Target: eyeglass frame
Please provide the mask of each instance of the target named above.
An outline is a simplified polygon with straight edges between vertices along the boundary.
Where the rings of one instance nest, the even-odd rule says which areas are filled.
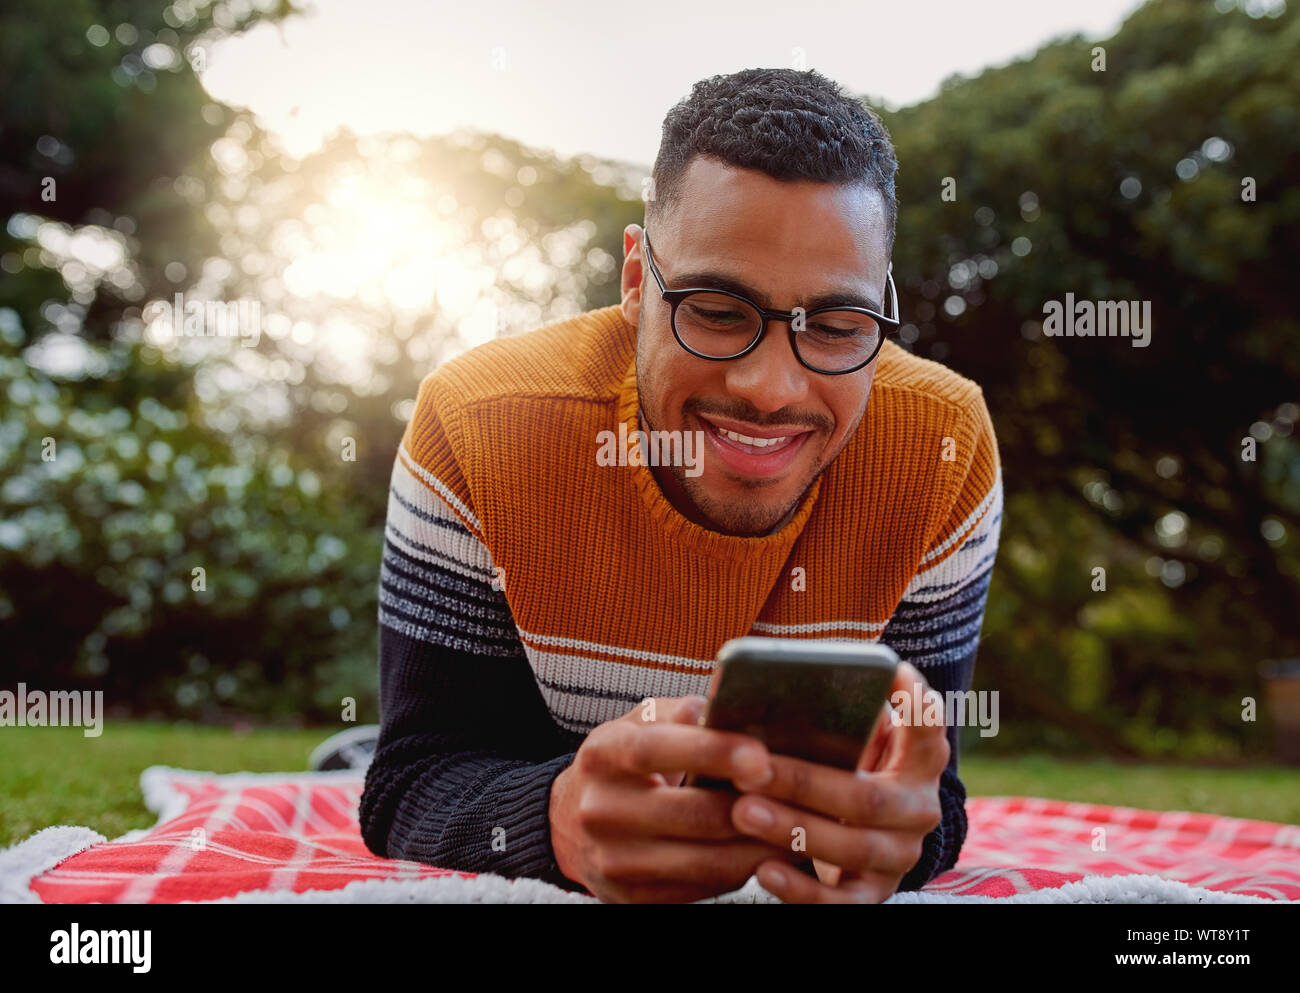
[[[668,289],[653,257],[648,237],[648,229],[643,228],[643,250],[648,267],[656,282],[662,297],[670,306],[670,327],[679,345],[690,354],[711,361],[729,361],[740,358],[752,352],[765,337],[769,321],[774,320],[789,324],[789,338],[792,351],[799,363],[810,371],[829,376],[845,375],[862,370],[875,359],[883,346],[886,335],[900,328],[898,297],[892,275],[892,260],[887,271],[887,286],[895,317],[887,317],[868,308],[848,305],[829,305],[799,314],[794,311],[786,312],[762,307],[749,298],[729,290],[707,287]],[[760,325],[758,333],[746,348],[730,356],[716,356],[700,353],[685,343],[677,329],[675,320],[678,307],[682,300],[693,293],[707,293],[725,296],[744,303],[760,314]],[[823,370],[806,362],[797,348],[794,321],[801,316],[806,319],[820,313],[844,311],[864,314],[889,327],[882,330],[876,347],[867,359],[848,369],[836,371]]]

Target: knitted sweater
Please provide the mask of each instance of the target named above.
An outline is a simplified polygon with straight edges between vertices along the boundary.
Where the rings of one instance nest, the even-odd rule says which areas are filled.
[[[703,528],[680,514],[662,493],[648,465],[597,465],[598,435],[626,423],[629,438],[638,428],[634,328],[615,305],[477,347],[425,377],[393,466],[380,583],[381,734],[359,806],[363,838],[373,853],[459,870],[532,877],[583,892],[559,872],[551,846],[548,813],[551,784],[595,725],[623,716],[647,696],[705,694],[719,646],[738,635],[882,641],[918,668],[938,691],[969,689],[1001,519],[1001,461],[980,387],[939,364],[911,355],[888,339],[882,347],[866,413],[849,442],[808,491],[791,520],[770,536],[740,538]],[[943,815],[899,889],[916,889],[954,864],[966,833],[965,790],[958,776],[958,728],[948,728],[952,756],[939,784]]]

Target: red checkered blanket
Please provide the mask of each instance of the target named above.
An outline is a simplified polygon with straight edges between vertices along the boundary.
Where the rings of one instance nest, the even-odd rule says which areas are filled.
[[[146,802],[160,817],[157,826],[109,841],[85,828],[52,827],[0,854],[0,898],[55,903],[164,903],[190,901],[467,901],[567,902],[589,900],[535,880],[510,881],[373,856],[361,840],[357,816],[363,774],[356,772],[215,775],[152,766],[141,776]],[[894,902],[923,902],[993,898],[1015,902],[1253,902],[1257,899],[1300,901],[1300,827],[1202,814],[1150,811],[1028,798],[972,797],[967,802],[969,833],[957,866],[920,892],[895,895]],[[746,888],[718,902],[766,902],[772,900],[752,878]]]

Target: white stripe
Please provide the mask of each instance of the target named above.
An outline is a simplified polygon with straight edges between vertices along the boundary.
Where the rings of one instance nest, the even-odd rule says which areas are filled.
[[[406,510],[394,500],[390,502],[386,523],[390,530],[396,531],[405,542],[422,545],[464,566],[491,575],[493,570],[493,560],[487,548],[468,531],[452,531],[444,527],[425,521]]]
[[[416,474],[436,490],[451,506],[465,517],[476,531],[481,533],[482,529],[481,523],[478,519],[456,496],[450,489],[432,474],[419,465],[405,446],[404,441],[399,445],[399,450],[405,455],[410,468],[399,459],[396,463],[407,471],[413,469]]]
[[[562,648],[581,649],[604,652],[625,657],[711,669],[714,663],[713,659],[699,659],[620,647],[559,636],[550,636],[532,633],[519,628],[519,633],[527,645],[528,640]],[[586,660],[597,664],[605,660]]]
[[[788,625],[763,622],[754,623],[753,630],[766,633],[787,634],[807,633],[830,630],[865,631],[863,632],[883,631],[887,622],[831,621]]]
[[[392,545],[411,557],[434,566],[447,569],[477,582],[489,585],[487,578],[480,572],[479,568],[466,564],[463,556],[448,553],[451,560],[434,558],[426,551],[411,544],[407,538],[396,530],[396,528],[386,532],[386,538]]]
[[[305,863],[313,848],[310,841],[302,837],[303,829],[311,819],[311,810],[312,788],[304,784],[289,787],[297,792],[294,803],[293,821],[288,830],[283,833],[295,838],[295,851],[287,858],[288,865],[272,873],[265,889],[272,890],[292,890],[294,881],[301,869],[309,866],[300,863],[300,859]]]
[[[684,673],[540,650],[525,646],[529,661],[540,691],[553,718],[570,730],[584,733],[596,725],[624,716],[647,697],[672,697],[706,693],[712,672]],[[581,689],[623,694],[634,699],[614,699],[609,697],[585,695]],[[543,681],[575,687],[573,690],[555,689]]]
[[[394,466],[390,481],[390,489],[407,502],[437,518],[453,522],[462,530],[470,530],[448,502],[422,482],[410,471],[399,457],[394,462]]]
[[[1001,482],[993,490],[994,501],[976,530],[968,535],[963,547],[943,561],[930,568],[918,571],[909,583],[901,599],[922,603],[933,602],[953,595],[963,589],[990,564],[977,568],[990,553],[995,553],[999,543],[1001,523],[993,523],[1003,510]],[[945,589],[920,593],[916,591],[933,586],[949,586]],[[972,546],[971,542],[987,536],[986,540]]]
[[[381,625],[413,640],[420,641],[472,654],[500,657],[517,657],[519,653],[518,643],[490,644],[481,639],[488,637],[508,638],[513,634],[512,629],[499,627],[486,628],[482,625],[472,624],[459,617],[447,615],[446,626],[454,627],[457,633],[453,635],[436,629],[431,621],[422,619],[413,622],[392,612],[381,604],[378,617]]]
[[[164,857],[152,874],[145,876],[140,876],[124,889],[117,902],[122,903],[147,903],[162,880],[180,875],[195,853],[188,839],[177,843],[168,855]],[[206,845],[208,836],[227,826],[229,817],[237,807],[242,797],[241,791],[233,790],[221,795],[219,800],[202,824],[199,840],[202,845]]]
[[[1001,471],[999,467],[992,486],[989,492],[977,507],[954,531],[949,537],[922,557],[921,562],[923,564],[941,554],[949,547],[964,536],[973,523],[978,520],[1001,493]]]

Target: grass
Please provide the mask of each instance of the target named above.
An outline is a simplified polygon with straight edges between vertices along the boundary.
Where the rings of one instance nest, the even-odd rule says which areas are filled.
[[[157,818],[144,807],[138,784],[140,771],[153,764],[217,772],[304,770],[312,748],[338,728],[236,731],[226,728],[119,721],[98,738],[84,738],[80,728],[0,728],[4,744],[0,769],[0,847],[11,845],[52,824],[86,825],[111,839],[133,829],[151,826]],[[1232,769],[1120,764],[1103,760],[1071,761],[1040,755],[1012,758],[962,757],[961,775],[970,795],[1027,795],[1147,808],[1202,811],[1300,825],[1300,768],[1258,766]]]
[[[306,770],[311,749],[339,728],[237,732],[229,728],[137,722],[113,722],[96,738],[84,738],[81,728],[0,728],[3,751],[0,761],[0,846],[7,846],[47,826],[62,824],[87,826],[112,839],[128,831],[153,825],[158,818],[145,808],[139,786],[139,773],[151,764],[217,772]]]
[[[1014,758],[962,757],[959,772],[970,796],[1023,795],[1161,810],[1198,811],[1289,824],[1300,824],[1300,767],[1254,766],[1232,768],[1118,763],[1105,760],[1070,761],[1043,755],[1028,755]]]

